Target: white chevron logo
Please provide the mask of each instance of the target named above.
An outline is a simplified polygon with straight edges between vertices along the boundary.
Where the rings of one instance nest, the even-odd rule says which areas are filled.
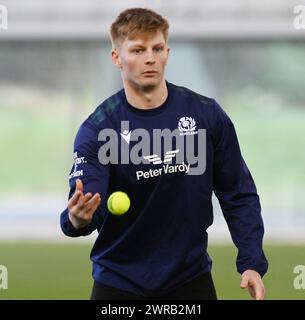
[[[129,144],[130,143],[131,131],[128,132],[126,129],[123,133],[120,133],[121,137]]]
[[[177,150],[167,151],[165,154],[164,160],[162,161],[160,157],[156,154],[147,156],[144,156],[143,158],[156,165],[157,164],[165,163],[167,162],[171,162],[171,161],[176,155],[179,151],[179,149],[175,149]]]

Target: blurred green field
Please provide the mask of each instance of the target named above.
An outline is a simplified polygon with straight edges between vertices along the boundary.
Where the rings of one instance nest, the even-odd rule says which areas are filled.
[[[73,117],[65,104],[63,108],[50,111],[49,107],[41,108],[21,109],[10,107],[0,108],[0,144],[5,157],[1,157],[0,177],[1,175],[0,188],[1,194],[22,194],[48,192],[66,194],[68,185],[67,178],[73,162],[73,141],[77,130],[81,123],[93,110],[78,110]],[[304,207],[305,177],[305,110],[301,109],[279,110],[267,113],[256,105],[255,110],[249,106],[243,109],[243,101],[227,111],[235,125],[243,155],[255,180],[261,199],[264,208],[278,208],[291,211],[302,211]]]
[[[5,265],[8,269],[8,290],[0,289],[0,299],[89,299],[92,284],[91,271],[91,264],[89,257],[91,244],[71,244],[67,245],[59,244],[8,243],[0,243],[0,265]],[[296,290],[293,286],[293,281],[296,275],[292,272],[295,265],[305,264],[305,251],[303,246],[292,246],[266,245],[265,251],[270,263],[269,271],[264,280],[267,292],[266,299],[305,299],[305,290]],[[209,252],[213,260],[213,275],[219,299],[249,299],[248,293],[239,288],[240,276],[235,269],[235,261],[236,249],[231,245],[215,245],[210,247]]]

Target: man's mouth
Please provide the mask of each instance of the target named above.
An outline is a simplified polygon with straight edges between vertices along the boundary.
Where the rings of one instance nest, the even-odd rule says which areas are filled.
[[[158,72],[154,70],[150,70],[143,72],[143,75],[146,76],[153,76],[157,75]]]
[[[157,71],[155,70],[147,70],[142,73],[147,74],[157,73]]]

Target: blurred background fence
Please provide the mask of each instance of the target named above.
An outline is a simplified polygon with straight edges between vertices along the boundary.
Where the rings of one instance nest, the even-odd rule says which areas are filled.
[[[98,104],[122,86],[119,73],[112,64],[110,55],[109,26],[122,9],[138,6],[152,8],[167,17],[170,23],[170,60],[167,70],[167,80],[179,85],[186,86],[202,94],[215,98],[231,117],[235,125],[244,157],[255,179],[261,200],[266,228],[266,241],[305,242],[305,43],[305,28],[296,29],[294,23],[298,17],[294,10],[299,1],[288,0],[256,1],[245,0],[231,1],[222,0],[206,1],[101,1],[93,0],[79,1],[63,0],[59,1],[39,0],[1,0],[0,4],[8,8],[8,29],[0,29],[0,143],[1,147],[0,186],[0,240],[36,239],[57,240],[64,239],[59,227],[59,215],[66,205],[68,190],[68,176],[73,160],[73,139],[80,124],[95,108]],[[210,229],[211,239],[228,241],[229,234],[215,198],[215,223]]]

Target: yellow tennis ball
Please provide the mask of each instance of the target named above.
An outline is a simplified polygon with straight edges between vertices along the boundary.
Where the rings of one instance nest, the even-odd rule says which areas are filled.
[[[128,196],[125,192],[120,191],[116,191],[111,194],[107,201],[107,205],[108,209],[112,214],[117,215],[122,215],[127,212],[130,206],[130,200]]]

